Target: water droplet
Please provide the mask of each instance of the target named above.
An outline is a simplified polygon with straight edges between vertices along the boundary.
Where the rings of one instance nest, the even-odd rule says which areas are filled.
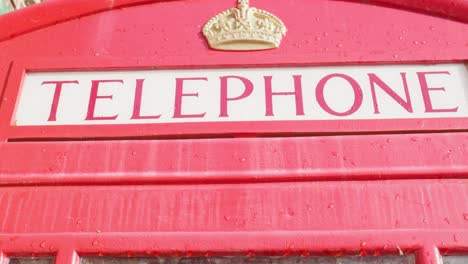
[[[365,247],[367,243],[365,242],[367,241],[361,241],[360,245],[361,247]]]
[[[419,41],[413,41],[413,44],[419,44]]]
[[[337,47],[343,47],[343,44],[340,43],[335,46]]]
[[[468,221],[468,213],[465,213],[464,215],[463,213],[463,217],[465,221]]]
[[[45,248],[46,244],[44,240],[43,242],[41,242],[39,246],[42,248]]]
[[[240,163],[241,162],[245,162],[246,160],[246,158],[239,158]]]
[[[399,227],[400,225],[400,223],[398,219],[396,220],[395,221],[395,227]]]
[[[94,240],[92,243],[93,246],[97,246],[99,244],[98,240]]]

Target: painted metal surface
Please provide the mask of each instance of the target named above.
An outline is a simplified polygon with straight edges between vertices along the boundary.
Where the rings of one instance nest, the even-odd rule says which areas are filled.
[[[2,185],[33,184],[126,184],[204,182],[215,183],[238,182],[326,181],[355,180],[465,178],[468,168],[467,133],[438,133],[430,134],[359,135],[308,137],[261,138],[240,138],[165,140],[122,140],[50,142],[9,142],[0,144],[0,181]],[[23,164],[27,159],[27,166],[15,166],[11,164]]]
[[[116,255],[175,255],[207,254],[218,255],[227,252],[258,254],[265,252],[277,254],[302,254],[306,255],[323,254],[339,255],[348,254],[374,255],[419,252],[426,256],[431,253],[432,248],[425,243],[434,243],[441,249],[462,249],[467,237],[466,204],[458,203],[460,197],[465,197],[467,190],[465,180],[411,180],[413,181],[288,183],[202,185],[92,186],[8,187],[2,188],[1,201],[18,201],[2,212],[10,216],[1,218],[2,233],[1,238],[3,251],[10,254],[33,251],[37,254],[69,254],[76,251],[81,256]],[[16,220],[35,218],[34,224]]]
[[[55,263],[79,263],[79,256],[222,255],[227,252],[251,256],[264,252],[282,255],[346,255],[415,254],[417,263],[441,263],[440,254],[466,254],[468,247],[468,218],[466,177],[468,173],[468,126],[465,120],[450,118],[446,120],[339,122],[329,125],[317,123],[312,127],[323,132],[311,135],[311,127],[305,126],[296,134],[284,133],[284,128],[274,125],[263,129],[273,132],[267,137],[250,124],[238,130],[218,130],[220,134],[206,134],[206,128],[190,125],[185,129],[191,133],[175,133],[172,127],[145,127],[111,126],[90,128],[62,126],[54,128],[10,126],[15,104],[25,72],[135,70],[213,68],[272,67],[458,63],[465,64],[468,58],[467,22],[468,4],[465,0],[396,1],[390,0],[360,2],[321,0],[313,1],[299,0],[255,1],[255,6],[267,9],[282,18],[289,30],[280,49],[250,53],[219,52],[209,49],[201,32],[204,22],[219,11],[231,8],[234,1],[141,1],[51,0],[46,3],[0,17],[0,78],[2,101],[0,107],[0,204],[0,262],[6,264],[8,257],[30,255],[55,256]],[[27,49],[34,42],[40,51]]]

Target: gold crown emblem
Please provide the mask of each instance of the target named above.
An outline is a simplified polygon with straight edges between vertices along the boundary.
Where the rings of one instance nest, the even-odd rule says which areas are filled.
[[[271,13],[253,7],[249,7],[249,0],[238,0],[238,7],[223,12],[210,19],[203,28],[203,34],[206,37],[211,48],[221,50],[259,50],[270,49],[279,47],[283,37],[285,36],[287,30],[282,21]]]

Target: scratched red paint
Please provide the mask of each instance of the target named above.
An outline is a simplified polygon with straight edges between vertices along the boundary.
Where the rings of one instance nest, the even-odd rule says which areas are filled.
[[[465,63],[468,59],[468,2],[461,0],[402,1],[398,0],[361,1],[255,0],[251,4],[278,15],[288,27],[288,33],[279,49],[260,52],[221,52],[208,49],[200,29],[210,17],[233,6],[235,1],[142,1],[50,0],[45,3],[0,17],[0,78],[2,102],[0,106],[0,196],[0,263],[5,263],[8,255],[25,254],[56,255],[56,263],[77,263],[78,255],[119,254],[187,254],[193,252],[212,254],[262,252],[341,254],[345,252],[416,252],[417,263],[436,263],[440,252],[467,252],[468,246],[466,195],[468,191],[465,179],[468,174],[468,123],[455,119],[406,124],[415,129],[409,134],[375,134],[381,127],[391,130],[392,124],[378,122],[340,123],[324,128],[326,132],[319,137],[287,137],[293,135],[282,134],[272,138],[255,138],[256,131],[228,133],[217,139],[197,139],[197,133],[184,140],[172,130],[172,139],[149,140],[152,130],[134,131],[128,126],[100,128],[101,138],[111,134],[119,138],[96,141],[92,138],[80,141],[89,132],[83,127],[61,127],[54,131],[39,127],[20,129],[9,126],[17,92],[24,70],[144,68],[186,68],[217,67],[381,64],[454,62]],[[350,131],[355,135],[334,135],[338,131]],[[43,141],[7,142],[24,138]],[[64,138],[73,138],[73,142],[62,142]],[[120,141],[123,134],[130,140]]]

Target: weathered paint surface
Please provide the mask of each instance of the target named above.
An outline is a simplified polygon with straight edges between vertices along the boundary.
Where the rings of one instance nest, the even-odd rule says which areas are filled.
[[[407,125],[415,129],[405,133],[385,133],[391,125],[378,122],[336,124],[315,137],[283,134],[263,138],[244,130],[201,139],[194,133],[187,139],[175,131],[169,131],[170,139],[151,140],[154,128],[131,131],[129,127],[99,127],[102,140],[86,138],[87,128],[64,126],[54,131],[42,127],[18,129],[10,124],[15,98],[25,70],[53,70],[186,68],[214,67],[334,65],[464,62],[468,61],[468,3],[463,0],[400,1],[396,0],[361,1],[256,0],[254,5],[280,16],[290,29],[280,49],[248,53],[219,52],[208,49],[200,29],[209,17],[234,5],[233,1],[152,1],[132,0],[110,1],[51,1],[0,17],[0,87],[2,99],[0,107],[0,220],[0,264],[6,262],[9,255],[56,255],[55,263],[78,263],[78,255],[120,254],[131,255],[171,254],[175,255],[236,253],[251,255],[256,253],[341,255],[346,254],[416,253],[417,263],[439,263],[440,252],[461,254],[468,249],[468,217],[466,180],[468,173],[468,125],[465,120],[453,119],[432,122],[420,121]],[[338,131],[371,131],[337,136]],[[29,49],[33,42],[38,50]],[[106,138],[110,133],[118,138]]]
[[[88,183],[105,184],[182,183],[186,182],[197,183],[255,182],[308,181],[368,180],[391,179],[465,178],[468,167],[468,135],[464,133],[429,134],[329,136],[315,137],[194,139],[178,140],[146,140],[43,142],[10,142],[0,144],[0,183],[4,185],[31,184],[71,184]],[[27,166],[12,166],[12,164],[23,164],[28,159]]]

